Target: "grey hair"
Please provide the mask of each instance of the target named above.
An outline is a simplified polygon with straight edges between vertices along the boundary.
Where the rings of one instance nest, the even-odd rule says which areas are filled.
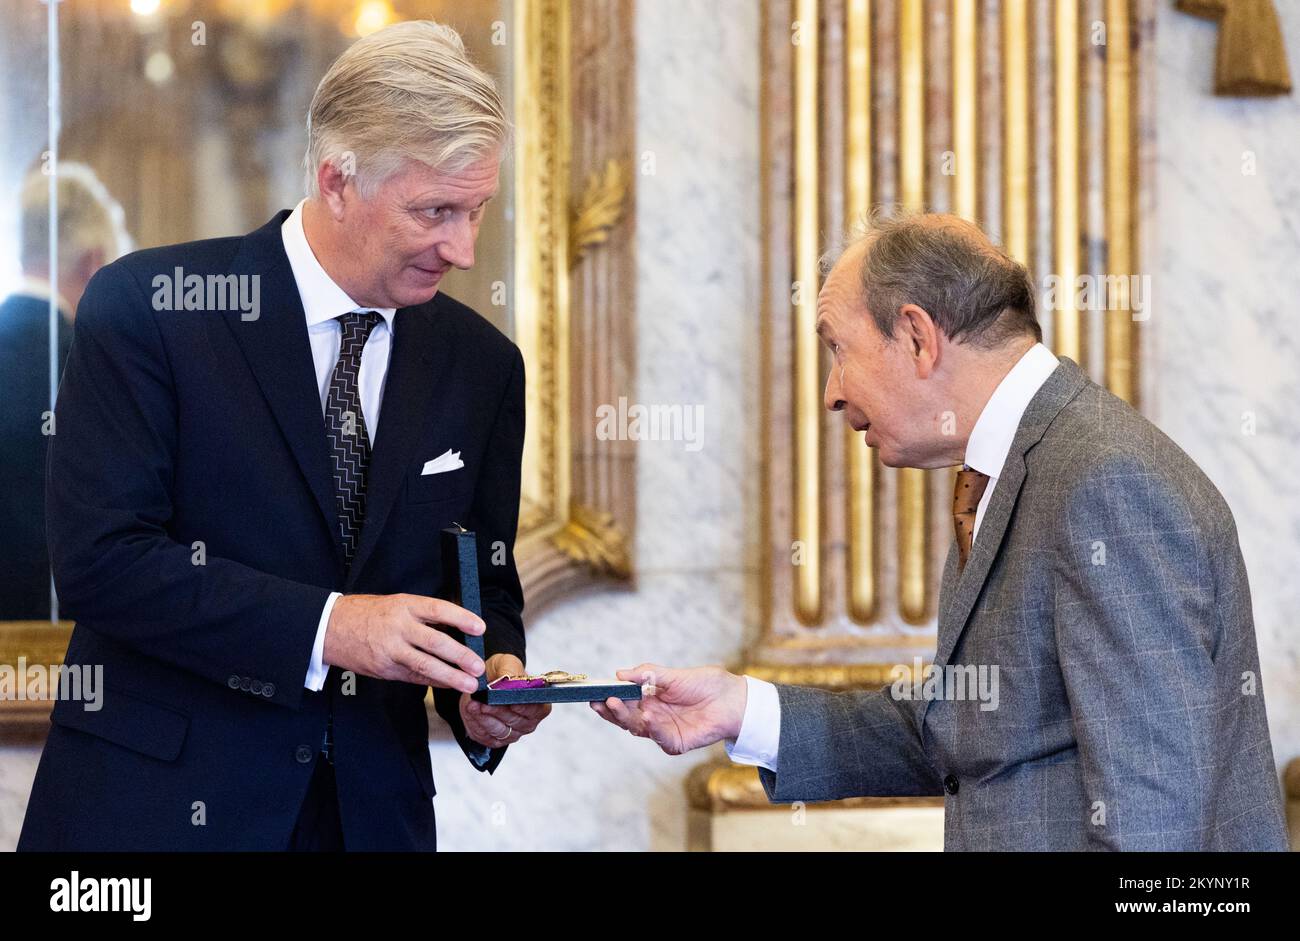
[[[315,91],[307,118],[308,144],[304,162],[307,194],[318,196],[317,172],[322,162],[329,160],[354,179],[366,199],[409,159],[439,170],[459,170],[475,160],[503,151],[509,136],[508,119],[494,80],[468,58],[461,36],[451,27],[430,21],[405,21],[386,27],[354,43],[332,64]]]
[[[1018,336],[1032,336],[1039,342],[1043,337],[1037,317],[1034,285],[1026,267],[1012,259],[1003,249],[980,237],[978,228],[956,217],[882,209],[873,212],[842,238],[822,260],[823,273],[850,247],[867,241],[867,248],[858,274],[865,307],[883,336],[892,340],[900,308],[909,303],[924,309],[947,338],[984,349],[994,349]]]

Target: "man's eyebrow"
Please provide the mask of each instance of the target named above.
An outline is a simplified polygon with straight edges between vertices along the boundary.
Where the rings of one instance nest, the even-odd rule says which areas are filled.
[[[435,192],[424,194],[412,200],[412,205],[425,204],[456,207],[471,206],[471,202],[458,200],[456,197]],[[499,195],[499,191],[491,194],[473,205],[473,207],[484,206]]]
[[[818,318],[815,329],[817,334],[823,339],[826,339],[829,329],[829,324],[824,316]]]

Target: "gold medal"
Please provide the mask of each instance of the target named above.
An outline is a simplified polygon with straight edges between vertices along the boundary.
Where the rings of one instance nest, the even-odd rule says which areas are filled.
[[[548,685],[556,685],[565,683],[578,682],[587,679],[587,674],[575,674],[562,671],[550,671],[544,674],[536,675],[526,674],[502,676],[489,685],[495,687],[506,682],[512,683],[524,683],[540,681]]]
[[[578,682],[587,679],[587,674],[573,674],[562,671],[551,671],[541,675],[541,678],[545,679],[549,685],[554,685],[563,683]]]

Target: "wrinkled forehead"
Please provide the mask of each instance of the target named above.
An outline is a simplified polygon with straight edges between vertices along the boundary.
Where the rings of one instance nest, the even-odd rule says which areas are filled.
[[[860,278],[866,247],[863,241],[849,247],[834,264],[824,281],[817,302],[818,324],[819,333],[841,326],[847,317],[864,312]]]
[[[392,192],[409,199],[438,198],[453,201],[481,202],[495,195],[498,191],[500,157],[494,153],[474,159],[461,167],[445,168],[433,168],[418,161],[407,159],[385,183]]]

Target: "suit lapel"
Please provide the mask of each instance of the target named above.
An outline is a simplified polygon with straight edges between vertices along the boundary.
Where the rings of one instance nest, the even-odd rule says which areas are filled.
[[[952,582],[948,587],[950,597],[940,618],[936,663],[945,664],[952,651],[987,577],[1000,546],[1025,477],[1023,452],[1017,453],[1014,445],[1004,465],[983,517],[965,568],[958,575],[954,564]]]
[[[401,492],[415,448],[428,423],[428,414],[435,392],[445,388],[454,348],[447,319],[437,317],[436,300],[430,304],[398,310],[395,316],[393,344],[381,407],[378,433],[372,445],[371,463],[367,475],[366,514],[357,550],[349,572],[348,583],[350,588],[375,548],[388,516]]]
[[[1072,360],[1061,356],[1060,364],[1031,400],[1025,411],[977,533],[966,567],[958,574],[956,570],[955,544],[950,552],[941,592],[936,664],[946,665],[964,629],[1000,549],[1026,476],[1025,455],[1040,441],[1051,422],[1065,405],[1081,390],[1087,379]]]
[[[239,345],[269,405],[329,529],[340,564],[343,556],[337,539],[338,527],[333,479],[320,396],[302,302],[282,242],[280,227],[290,212],[282,211],[263,227],[246,236],[231,265],[233,274],[260,276],[260,314],[256,320],[244,321],[239,310],[225,312],[224,318]]]

